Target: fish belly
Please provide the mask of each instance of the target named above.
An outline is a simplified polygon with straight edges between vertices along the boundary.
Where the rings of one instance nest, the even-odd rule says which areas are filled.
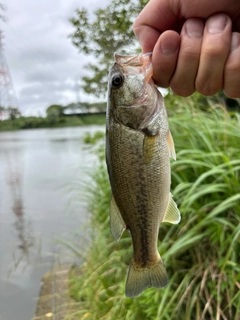
[[[134,256],[133,261],[135,268],[148,268],[155,265],[160,259],[157,249],[158,232],[160,223],[163,219],[169,199],[170,180],[169,153],[168,154],[167,140],[163,138],[163,134],[160,133],[156,139],[156,149],[150,163],[145,163],[143,153],[144,134],[140,131],[134,130],[119,124],[110,126],[107,137],[107,160],[111,186],[113,195],[127,229],[130,230],[133,243],[133,252]]]

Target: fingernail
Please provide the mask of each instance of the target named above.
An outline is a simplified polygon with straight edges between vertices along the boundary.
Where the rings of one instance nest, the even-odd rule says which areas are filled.
[[[227,23],[227,17],[224,15],[215,15],[211,17],[207,20],[207,26],[208,32],[214,34],[219,33],[223,31]]]
[[[174,53],[178,50],[179,43],[173,39],[171,38],[167,38],[167,37],[163,39],[162,40],[162,41],[160,45],[161,52],[165,55],[170,55]]]
[[[198,19],[190,19],[186,21],[185,25],[185,29],[188,36],[192,38],[201,38],[203,34],[204,26],[204,22]]]
[[[240,43],[240,36],[237,32],[233,32],[232,34],[231,47],[231,51],[233,51],[239,47]]]

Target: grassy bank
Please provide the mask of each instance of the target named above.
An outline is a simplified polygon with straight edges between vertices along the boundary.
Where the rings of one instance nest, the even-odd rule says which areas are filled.
[[[41,128],[54,128],[63,127],[78,126],[94,124],[98,125],[105,124],[105,114],[88,114],[90,115],[76,116],[64,116],[52,118],[50,117],[20,117],[13,120],[7,119],[9,120],[0,120],[0,131],[7,131],[24,129]]]
[[[237,114],[231,115],[219,108],[204,112],[192,106],[193,100],[184,99],[184,106],[177,104],[175,108],[169,108],[171,116],[169,120],[177,154],[177,161],[172,161],[172,192],[181,212],[182,219],[179,225],[161,224],[159,238],[159,251],[165,263],[169,277],[168,287],[158,290],[150,288],[137,298],[131,299],[125,297],[124,290],[128,267],[132,254],[130,235],[126,232],[117,244],[111,236],[108,217],[110,192],[103,151],[99,150],[100,165],[94,173],[94,185],[89,187],[89,201],[92,214],[92,225],[95,235],[85,263],[81,267],[82,277],[72,275],[70,281],[71,296],[77,301],[81,302],[81,308],[78,312],[79,319],[104,320],[182,320],[216,320],[239,320],[240,308],[240,170],[240,118]]]

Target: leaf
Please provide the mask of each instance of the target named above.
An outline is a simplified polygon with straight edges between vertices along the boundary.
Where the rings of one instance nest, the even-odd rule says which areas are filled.
[[[87,65],[87,69],[91,71],[90,75],[83,76],[83,88],[85,92],[93,94],[97,96],[105,96],[107,85],[107,77],[110,65],[113,63],[113,56],[115,52],[129,53],[131,50],[131,53],[137,52],[136,39],[133,33],[132,28],[133,21],[147,2],[147,0],[113,0],[107,7],[98,9],[94,13],[93,18],[89,19],[90,15],[87,9],[76,10],[75,16],[69,20],[75,30],[70,36],[73,44],[77,47],[79,51],[88,55],[90,54],[96,58],[95,68],[91,65]]]

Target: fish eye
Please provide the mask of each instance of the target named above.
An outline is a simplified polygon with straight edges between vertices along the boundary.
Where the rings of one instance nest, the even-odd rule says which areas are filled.
[[[123,76],[120,74],[114,74],[112,78],[112,86],[117,89],[118,88],[120,88],[122,86],[123,82]]]

